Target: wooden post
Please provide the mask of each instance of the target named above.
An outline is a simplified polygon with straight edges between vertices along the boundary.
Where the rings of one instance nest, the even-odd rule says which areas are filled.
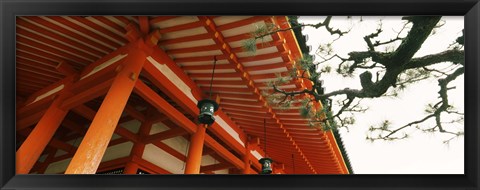
[[[145,143],[141,140],[139,140],[139,142],[134,143],[134,144],[131,151],[130,156],[132,158],[126,165],[124,170],[124,174],[137,174],[137,171],[139,167],[133,160],[134,157],[142,158],[145,147]],[[153,124],[150,119],[148,119],[144,122],[143,122],[138,133],[140,139],[144,139],[149,133]]]
[[[245,144],[245,153],[243,157],[243,160],[245,165],[242,172],[244,174],[249,174],[250,172],[250,151],[249,144],[248,140]]]
[[[147,56],[143,49],[145,43],[141,40],[137,40],[131,47],[122,68],[120,70],[114,80],[105,97],[76,153],[72,159],[65,173],[66,174],[94,174],[96,171],[107,148],[109,142],[125,107],[128,99],[134,87]]]
[[[125,167],[123,173],[126,174],[137,174],[137,172],[139,168],[138,164],[135,163],[131,161],[129,162],[125,165]]]
[[[207,125],[202,124],[197,127],[197,131],[192,135],[186,163],[185,172],[183,173],[188,174],[199,174],[200,172],[201,163],[203,148],[205,137],[206,129]]]
[[[65,97],[69,95],[69,91],[68,89],[72,82],[74,77],[71,77],[67,84],[65,84],[65,88],[59,96],[57,96],[40,120],[32,131],[17,151],[16,154],[16,174],[28,174],[40,156],[62,122],[68,111],[60,108],[60,106],[65,98]]]

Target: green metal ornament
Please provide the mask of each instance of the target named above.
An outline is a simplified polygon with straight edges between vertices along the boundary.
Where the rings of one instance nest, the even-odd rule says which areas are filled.
[[[200,101],[199,101],[197,105],[197,106],[200,110],[200,113],[198,117],[199,122],[203,124],[207,124],[209,125],[213,124],[215,120],[214,116],[214,112],[218,110],[219,106],[215,101],[208,99],[204,99]]]
[[[272,166],[271,166],[273,161],[272,159],[267,157],[268,158],[262,158],[258,161],[262,164],[262,169],[261,174],[271,174],[272,172]]]

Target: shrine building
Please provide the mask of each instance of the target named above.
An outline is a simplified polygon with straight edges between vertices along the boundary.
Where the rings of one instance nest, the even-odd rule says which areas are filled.
[[[270,34],[256,41],[256,49],[254,53],[243,48],[245,41],[252,38],[252,32],[263,26],[274,26],[280,29],[291,28],[295,23],[287,16],[17,16],[16,24],[16,174],[260,174],[265,173],[265,166],[258,161],[270,157],[269,165],[271,174],[353,174],[350,163],[338,131],[310,127],[307,119],[299,115],[299,101],[286,109],[268,103],[264,93],[272,88],[267,83],[297,67],[297,61],[311,50],[306,44],[307,37],[302,35],[300,27]],[[310,80],[296,79],[279,87],[285,90],[300,90],[313,87]],[[321,102],[316,102],[316,106],[322,107]]]

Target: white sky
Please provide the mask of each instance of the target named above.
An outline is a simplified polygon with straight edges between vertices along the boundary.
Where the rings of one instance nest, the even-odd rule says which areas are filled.
[[[370,108],[366,113],[356,114],[356,123],[347,130],[343,128],[340,131],[355,174],[464,174],[464,137],[453,139],[448,145],[441,143],[445,140],[449,139],[451,135],[424,133],[413,128],[409,134],[410,138],[398,141],[388,142],[379,140],[372,143],[366,140],[367,130],[372,125],[377,125],[386,119],[392,122],[392,129],[425,117],[424,108],[429,103],[439,102],[438,95],[439,86],[437,80],[429,80],[411,85],[399,94],[398,98],[382,98],[363,100],[362,104]],[[333,51],[347,58],[347,53],[353,51],[363,51],[367,49],[363,37],[374,32],[378,25],[378,20],[382,18],[384,31],[378,39],[385,41],[395,37],[397,32],[403,27],[403,21],[398,17],[363,17],[363,22],[358,22],[360,17],[356,17],[352,20],[348,20],[344,17],[332,17],[331,26],[345,30],[352,29],[349,34],[342,37],[333,44]],[[436,34],[429,37],[415,56],[416,57],[443,51],[461,34],[464,23],[463,17],[441,17],[446,22],[444,26],[436,30]],[[362,71],[357,71],[354,78],[344,78],[335,73],[336,66],[332,65],[332,73],[322,77],[327,92],[348,87],[354,89],[361,89],[358,76]],[[312,55],[320,44],[324,44],[336,38],[336,36],[332,36],[322,28],[316,29],[307,26],[302,32],[310,37],[307,44],[312,46]],[[450,103],[456,107],[459,112],[464,112],[464,77],[460,76],[456,80],[451,82],[449,86],[457,86],[448,92]],[[300,17],[299,23],[315,23],[323,21],[324,17]],[[448,129],[455,132],[459,129],[463,131],[463,123],[443,126]],[[433,123],[427,123],[421,126],[433,127]]]

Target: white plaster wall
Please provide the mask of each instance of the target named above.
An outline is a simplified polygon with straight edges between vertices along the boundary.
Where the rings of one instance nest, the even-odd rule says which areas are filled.
[[[39,159],[40,162],[44,162],[48,155],[47,154],[43,154],[45,155],[42,155]]]
[[[225,169],[221,170],[217,170],[213,172],[216,174],[228,174],[229,172],[229,170],[228,169]]]
[[[33,102],[31,103],[33,103],[40,100],[53,94],[63,89],[64,87],[63,83],[62,85],[60,85],[57,87],[41,95],[37,96]]]
[[[204,155],[203,157],[202,155],[201,166],[206,166],[216,164],[220,163],[219,162],[209,155]]]
[[[217,115],[213,117],[215,118],[215,120],[225,131],[241,145],[244,147],[245,147],[244,143],[243,142],[240,138],[239,134],[229,125],[220,117]]]
[[[133,120],[120,124],[120,126],[125,128],[130,131],[136,134],[137,134],[140,128],[141,122],[137,120]]]
[[[67,154],[67,152],[62,150],[59,150],[55,153],[55,157],[61,156]]]
[[[166,64],[161,64],[151,57],[148,57],[147,60],[148,60],[163,74],[173,83],[175,84],[177,88],[178,88],[186,95],[196,104],[198,102],[193,95],[189,86],[182,81]]]
[[[121,138],[121,136],[117,134],[113,134],[111,140],[115,140]]]
[[[184,162],[180,160],[175,157],[168,154],[168,153],[152,144],[148,144],[145,149],[143,157],[146,160],[152,163],[173,173],[183,173],[183,168]],[[165,64],[161,64],[151,57],[146,58],[179,89],[193,102],[196,104],[198,102],[193,95],[190,88]],[[176,137],[168,139],[161,141],[163,142],[175,150],[184,155],[187,155],[188,147],[189,140],[182,137]],[[245,146],[238,133],[230,126],[219,116],[215,116],[216,122],[231,136],[240,144],[243,146]],[[150,134],[155,134],[164,131],[168,130],[168,127],[164,126],[161,122],[153,125]],[[202,165],[209,165],[213,164],[218,161],[209,156],[202,156]],[[228,173],[228,170],[224,171],[217,171],[221,173]]]
[[[51,174],[64,173],[67,167],[71,160],[71,158],[70,158],[63,160],[50,164],[45,171],[45,174]]]
[[[181,136],[177,136],[177,137],[166,139],[162,141],[164,143],[174,149],[185,156],[188,151],[188,147],[187,146],[189,145],[189,141]]]
[[[79,80],[81,80],[90,76],[99,71],[104,69],[105,68],[122,59],[128,55],[126,54],[122,54],[124,55],[118,55],[107,61],[97,66],[90,72],[84,76]]]
[[[253,156],[258,159],[258,160],[262,158],[262,155],[258,152],[255,150],[254,151],[250,151]]]
[[[185,162],[171,155],[167,152],[163,150],[152,144],[145,145],[145,149],[142,158],[166,170],[175,174],[183,174],[184,170]],[[169,139],[161,141],[170,147],[174,149],[183,155],[187,155],[188,151],[189,141],[182,137],[177,137]],[[206,156],[202,156],[201,166],[211,165],[213,164],[217,164],[220,162],[208,155],[204,155]]]
[[[125,157],[129,155],[133,146],[133,142],[126,142],[124,143],[112,146],[108,148],[107,149],[103,158],[102,157],[102,162],[113,160],[119,158]],[[47,174],[64,173],[69,164],[71,160],[71,158],[70,158],[56,162],[53,163],[48,166],[45,172],[45,174]],[[57,155],[58,153],[63,151],[57,151]]]
[[[107,149],[102,159],[102,162],[113,160],[119,158],[125,157],[130,155],[131,150],[133,146],[133,143],[131,142],[126,142],[124,143],[123,143],[112,146],[108,148]]]
[[[184,162],[171,155],[163,150],[152,144],[146,144],[144,152],[142,156],[143,159],[152,163],[174,174],[183,174],[184,172]]]
[[[169,130],[169,127],[165,126],[162,122],[158,122],[158,123],[153,124],[151,129],[149,133],[150,135],[159,133],[165,131]]]

